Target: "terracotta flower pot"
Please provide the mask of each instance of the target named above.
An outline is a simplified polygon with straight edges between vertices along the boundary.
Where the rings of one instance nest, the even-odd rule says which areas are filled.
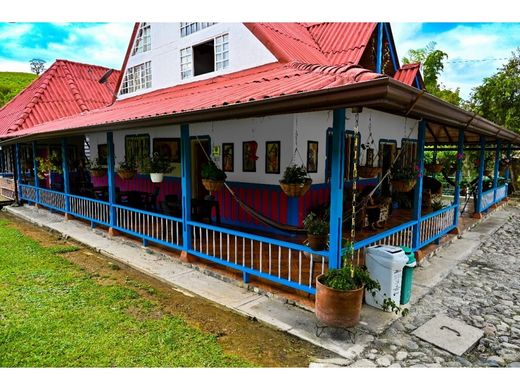
[[[360,315],[364,293],[364,286],[355,290],[345,291],[333,289],[322,284],[319,279],[323,277],[323,273],[316,278],[316,290],[315,313],[320,322],[327,326],[338,327],[352,327],[358,324],[360,319]]]
[[[325,249],[328,237],[328,234],[322,235],[318,235],[308,234],[307,236],[310,248],[316,251],[319,251]]]
[[[394,191],[399,192],[405,193],[410,191],[415,187],[416,181],[414,180],[391,180],[392,188]]]
[[[117,172],[118,176],[122,179],[124,180],[128,180],[133,178],[136,176],[137,172],[136,170],[127,170],[119,169]]]
[[[215,192],[220,190],[224,183],[224,181],[219,181],[208,179],[202,179],[203,186],[210,192]]]

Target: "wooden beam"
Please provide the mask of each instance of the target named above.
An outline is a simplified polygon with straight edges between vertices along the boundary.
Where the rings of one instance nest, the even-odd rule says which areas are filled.
[[[438,139],[431,128],[429,123],[427,123],[426,126],[428,130],[432,136],[436,144],[439,144],[439,140]]]
[[[448,138],[449,142],[453,144],[454,142],[450,135],[448,130],[446,126],[443,126],[444,131]]]

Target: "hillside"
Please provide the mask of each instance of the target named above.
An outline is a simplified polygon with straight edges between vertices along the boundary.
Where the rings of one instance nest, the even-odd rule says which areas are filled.
[[[31,73],[11,72],[0,72],[0,108],[9,101],[28,85],[37,77],[36,75]]]

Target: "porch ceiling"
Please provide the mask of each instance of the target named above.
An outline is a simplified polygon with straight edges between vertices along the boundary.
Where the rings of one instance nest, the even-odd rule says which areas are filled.
[[[120,101],[109,107],[48,123],[14,134],[12,138],[1,143],[6,144],[67,135],[123,130],[142,127],[223,120],[350,107],[365,107],[407,117],[426,120],[430,126],[427,135],[427,143],[450,144],[456,143],[459,128],[465,130],[465,144],[478,144],[480,135],[485,136],[487,141],[493,142],[499,139],[507,143],[520,144],[520,135],[495,124],[481,117],[439,99],[429,94],[390,78],[382,76],[355,66],[331,67],[303,64],[292,64],[289,69],[282,69],[279,64],[272,64],[264,67],[260,76],[251,72],[249,76],[242,73],[240,82],[230,76],[223,77],[221,88],[219,105],[210,97],[219,91],[214,81],[208,80],[203,90],[190,84],[159,91]],[[194,105],[182,108],[189,103]],[[247,91],[249,97],[243,98]]]

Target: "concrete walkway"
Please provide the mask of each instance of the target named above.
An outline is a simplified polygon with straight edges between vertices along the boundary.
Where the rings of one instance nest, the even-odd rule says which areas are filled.
[[[143,248],[133,241],[120,237],[109,237],[103,230],[91,229],[87,224],[76,220],[65,221],[63,216],[30,206],[21,207],[5,207],[8,212],[39,226],[53,230],[67,238],[72,239],[133,268],[170,285],[175,289],[189,295],[198,295],[243,315],[253,317],[262,322],[340,355],[343,359],[342,366],[349,361],[354,361],[375,338],[379,334],[385,331],[398,317],[364,305],[362,313],[361,324],[352,333],[336,329],[328,328],[317,338],[316,333],[316,320],[314,313],[297,306],[288,304],[280,298],[260,294],[246,288],[238,282],[221,280],[206,271],[202,272],[191,265],[181,262],[177,257],[149,248]],[[503,210],[495,212],[474,229],[458,240],[455,236],[453,243],[439,250],[436,256],[424,260],[415,273],[412,293],[411,306],[415,303],[445,277],[461,261],[467,258],[480,244],[481,236],[491,234],[506,222],[509,215],[509,211]]]

